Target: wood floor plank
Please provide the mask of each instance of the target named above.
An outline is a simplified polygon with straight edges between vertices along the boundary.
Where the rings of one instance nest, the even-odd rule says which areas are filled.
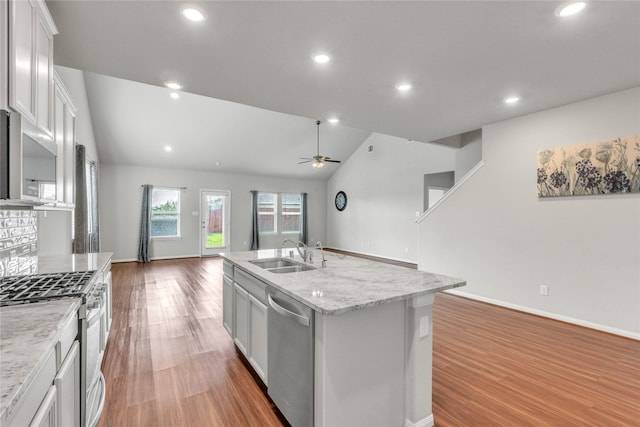
[[[433,410],[437,426],[604,426],[640,427],[640,342],[447,294],[438,294],[434,303]],[[192,426],[280,426],[284,424],[271,403],[247,369],[222,324],[222,261],[218,258],[154,261],[148,264],[127,263],[113,264],[113,323],[102,367],[107,383],[107,398],[99,427]]]

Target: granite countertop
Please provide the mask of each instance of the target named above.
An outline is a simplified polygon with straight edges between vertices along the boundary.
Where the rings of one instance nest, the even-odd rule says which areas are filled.
[[[32,274],[57,273],[62,272],[77,272],[98,270],[104,267],[111,259],[113,254],[110,252],[101,252],[99,253],[78,254],[66,255],[55,255],[37,256],[37,267],[35,272],[29,273]]]
[[[48,351],[53,347],[59,338],[65,323],[80,307],[81,302],[80,298],[65,298],[37,303],[23,304],[0,307],[0,425],[4,424],[12,413],[26,389],[44,361]],[[93,271],[101,270],[111,261],[112,253],[108,252],[66,255],[37,256],[37,264],[34,271],[28,274]]]
[[[81,300],[77,298],[66,298],[58,300],[37,303],[8,306],[0,308],[0,426],[6,422],[15,409],[17,404],[45,360],[46,356],[60,338],[66,321],[78,310]]]
[[[281,274],[272,273],[249,262],[251,260],[284,257],[288,258],[292,248],[252,251],[232,252],[220,254],[237,267],[264,281],[270,285],[322,314],[334,315],[395,301],[406,299],[466,285],[464,280],[456,278],[407,268],[350,256],[325,251],[326,267],[321,269],[322,255],[318,249],[312,250],[315,270]],[[295,249],[294,261],[302,261]]]

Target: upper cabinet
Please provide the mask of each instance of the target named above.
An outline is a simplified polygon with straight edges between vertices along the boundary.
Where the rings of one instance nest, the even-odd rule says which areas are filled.
[[[53,74],[54,90],[53,119],[53,135],[58,151],[56,169],[56,181],[57,185],[56,189],[57,206],[61,206],[72,207],[75,202],[75,152],[76,128],[75,124],[76,116],[76,110],[70,97],[55,69]]]
[[[8,7],[9,91],[9,106],[18,111],[27,119],[49,134],[53,133],[53,55],[53,35],[58,32],[51,16],[44,2],[40,0],[11,0]]]

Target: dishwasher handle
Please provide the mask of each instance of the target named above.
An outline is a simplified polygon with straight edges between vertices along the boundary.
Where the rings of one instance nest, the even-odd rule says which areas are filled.
[[[286,318],[293,320],[302,325],[306,327],[310,327],[310,320],[308,317],[300,315],[291,311],[286,309],[278,304],[272,297],[269,293],[268,298],[268,303],[271,308],[279,314]]]

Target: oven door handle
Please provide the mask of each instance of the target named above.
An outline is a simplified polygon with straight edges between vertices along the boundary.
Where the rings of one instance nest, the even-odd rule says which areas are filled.
[[[101,317],[105,310],[105,306],[106,305],[102,304],[97,308],[93,309],[89,311],[89,315],[87,317],[87,328],[91,328],[96,322],[100,320]]]
[[[102,373],[103,372],[99,372],[99,378],[98,380],[100,384],[100,401],[96,412],[94,418],[90,421],[89,426],[91,427],[95,427],[97,424],[103,411],[106,398],[106,384],[105,379]]]

